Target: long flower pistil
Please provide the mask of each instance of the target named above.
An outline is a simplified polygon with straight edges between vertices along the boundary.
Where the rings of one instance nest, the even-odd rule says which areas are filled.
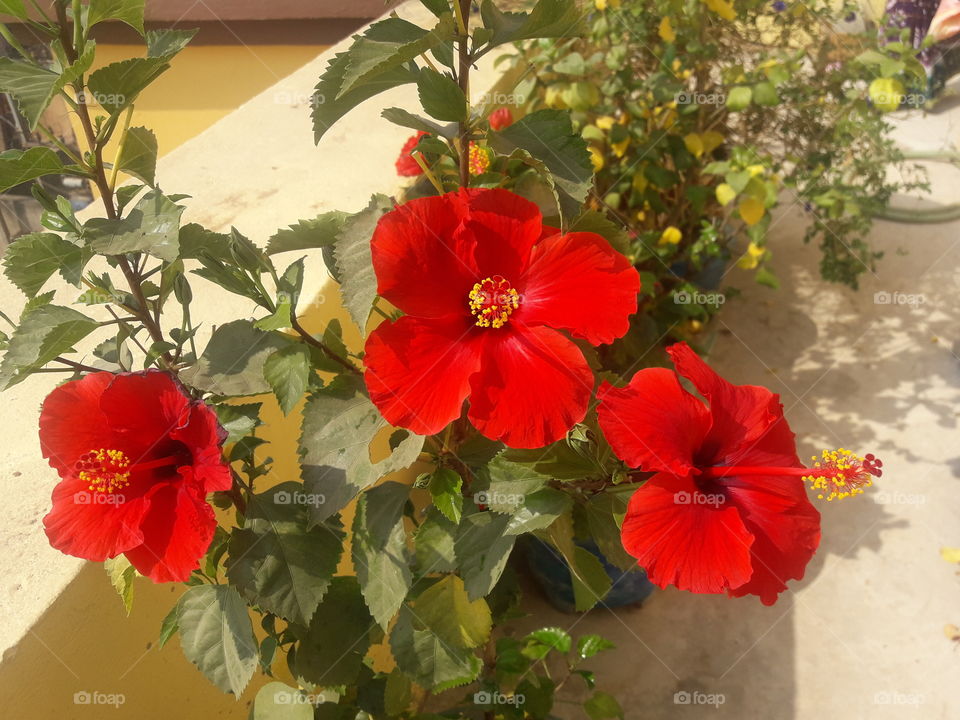
[[[517,291],[506,279],[499,275],[494,275],[474,284],[468,296],[471,313],[477,317],[476,325],[480,327],[487,327],[500,328],[507,322],[510,316],[519,306],[520,299]]]
[[[88,484],[88,490],[103,493],[113,493],[128,486],[133,469],[141,470],[177,464],[174,456],[165,457],[142,463],[132,464],[127,454],[120,450],[100,448],[96,450],[91,450],[81,455],[75,464],[79,479]]]
[[[842,448],[835,450],[824,450],[820,456],[813,456],[813,467],[803,468],[761,466],[717,466],[700,469],[698,477],[706,479],[751,475],[783,475],[798,476],[805,482],[809,482],[811,489],[817,492],[817,498],[830,501],[862,494],[865,487],[870,487],[873,483],[873,478],[882,476],[882,462],[871,453],[862,457]]]

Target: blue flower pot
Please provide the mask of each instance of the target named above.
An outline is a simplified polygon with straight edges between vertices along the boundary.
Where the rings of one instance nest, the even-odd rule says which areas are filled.
[[[523,546],[523,551],[531,573],[547,599],[554,607],[563,612],[576,613],[573,586],[569,566],[565,560],[551,545],[532,536],[525,536]],[[613,584],[612,588],[598,605],[613,608],[639,604],[651,594],[655,587],[647,578],[646,574],[640,567],[625,572],[609,562],[592,540],[577,540],[576,544],[600,559]]]

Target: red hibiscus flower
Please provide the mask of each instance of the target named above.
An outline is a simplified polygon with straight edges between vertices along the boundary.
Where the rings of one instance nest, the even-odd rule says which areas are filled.
[[[675,372],[662,368],[640,370],[625,389],[603,384],[598,412],[600,425],[615,454],[633,467],[655,474],[632,495],[622,527],[622,544],[661,588],[671,583],[684,590],[701,593],[728,592],[729,596],[757,595],[766,605],[773,604],[789,579],[800,579],[820,540],[820,515],[807,498],[804,480],[830,499],[859,493],[880,471],[881,463],[871,455],[861,459],[844,450],[824,453],[823,463],[805,469],[797,459],[794,436],[785,419],[778,396],[763,387],[733,385],[716,374],[683,342],[668,348],[678,374],[691,382],[707,404],[682,388]]]
[[[405,177],[415,177],[423,174],[423,169],[413,156],[413,151],[422,137],[429,134],[420,130],[416,135],[410,137],[403,147],[395,165],[398,175]]]
[[[389,422],[422,434],[435,434],[460,415],[464,399],[470,398],[469,419],[482,434],[513,447],[540,447],[558,439],[585,416],[594,378],[579,348],[558,329],[593,344],[610,343],[628,330],[628,317],[636,311],[639,273],[597,233],[564,233],[545,227],[536,205],[506,190],[473,189],[410,201],[382,217],[372,239],[372,256],[380,294],[407,315],[396,321],[381,323],[366,342],[366,381],[371,398]]]
[[[494,111],[489,117],[489,122],[491,129],[498,131],[510,126],[513,122],[513,118],[511,110],[505,106]]]
[[[130,374],[94,373],[56,388],[44,401],[40,418],[41,451],[62,478],[53,491],[53,507],[43,521],[51,546],[67,554],[99,562],[123,553],[138,571],[157,582],[187,580],[209,545],[216,527],[214,512],[205,499],[208,492],[231,489],[231,472],[222,457],[221,446],[226,436],[211,408],[190,399],[170,375],[157,371]]]

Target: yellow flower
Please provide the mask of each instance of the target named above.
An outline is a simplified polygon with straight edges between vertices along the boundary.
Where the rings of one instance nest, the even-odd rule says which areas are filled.
[[[489,168],[491,164],[491,159],[487,150],[470,141],[469,152],[469,171],[472,176],[479,176],[484,174]]]
[[[741,217],[748,226],[752,226],[761,220],[765,213],[765,208],[764,203],[753,197],[746,197],[741,201],[738,209]]]
[[[904,94],[904,86],[897,79],[891,78],[877,78],[871,82],[868,91],[869,96],[874,105],[882,112],[891,112],[896,110],[900,107]]]
[[[724,142],[724,135],[716,131],[709,130],[703,133],[700,136],[704,146],[704,152],[709,155],[711,153]]]
[[[594,170],[594,172],[598,172],[603,169],[605,162],[603,154],[594,146],[590,146],[589,149]]]
[[[748,246],[746,253],[739,259],[737,263],[740,268],[751,270],[759,266],[760,259],[765,255],[765,249],[752,242]]]
[[[604,131],[610,131],[617,120],[612,116],[606,115],[597,118],[594,123],[597,127]]]
[[[670,17],[665,15],[662,19],[659,25],[658,35],[667,43],[672,43],[676,40],[676,35],[672,27]]]
[[[643,193],[650,183],[641,169],[634,176],[632,182],[633,188],[638,192]]]
[[[725,206],[731,202],[735,198],[737,194],[733,187],[726,183],[722,183],[717,186],[715,193],[717,200],[721,205]]]
[[[657,245],[676,245],[682,240],[682,232],[677,228],[673,226],[668,226],[662,233]]]
[[[698,133],[690,133],[683,138],[686,149],[693,155],[698,158],[704,153],[704,144]]]
[[[594,0],[594,3],[597,10],[601,11],[605,11],[608,7],[608,6],[614,9],[619,9],[621,5],[621,0]]]
[[[746,167],[747,171],[750,173],[751,177],[755,177],[761,175],[765,172],[765,167],[761,164],[756,164]]]
[[[638,222],[642,222],[645,220],[646,216],[645,212],[641,210],[636,213],[636,219]]]
[[[626,139],[618,143],[611,144],[611,146],[615,154],[618,158],[622,158],[625,154],[628,147],[630,144],[631,140],[628,136]]]
[[[953,563],[960,563],[960,548],[955,548],[943,547],[940,552],[943,559],[948,562]]]
[[[709,9],[727,21],[735,19],[736,13],[731,3],[726,0],[703,0]]]

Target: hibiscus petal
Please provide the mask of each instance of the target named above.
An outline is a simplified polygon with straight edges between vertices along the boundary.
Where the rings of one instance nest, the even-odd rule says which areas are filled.
[[[78,458],[88,451],[105,447],[112,438],[107,419],[101,410],[100,403],[101,395],[115,376],[107,372],[90,373],[80,379],[66,383],[54,389],[43,402],[39,424],[39,435],[42,454],[63,477],[69,474]]]
[[[220,425],[215,412],[209,407],[201,403],[195,403],[190,408],[189,423],[171,433],[171,438],[186,445],[192,455],[192,472],[206,492],[229,490],[232,485],[232,478],[229,467],[223,461],[221,444],[226,434]]]
[[[372,260],[378,282],[378,293],[405,313],[426,318],[434,318],[458,312],[468,313],[468,294],[479,276],[473,262],[474,237],[462,227],[466,215],[454,193],[442,196],[414,199],[386,214],[380,219],[371,241]]]
[[[45,531],[52,547],[66,554],[98,562],[114,557],[142,543],[144,538],[139,526],[151,502],[142,496],[127,497],[121,492],[109,494],[90,491],[87,484],[76,477],[67,477],[55,486],[52,495],[52,508],[43,520]]]
[[[712,429],[705,440],[701,454],[706,463],[712,465],[732,464],[733,459],[740,457],[771,431],[772,427],[779,422],[785,423],[779,397],[766,388],[752,385],[734,385],[720,376],[711,368],[685,343],[677,343],[667,348],[679,374],[691,381],[699,392],[707,399],[713,419]],[[768,441],[776,444],[781,452],[785,449],[782,444],[785,437],[782,429],[773,429],[773,434]]]
[[[150,509],[142,523],[143,543],[125,552],[126,557],[139,572],[157,582],[180,582],[189,579],[191,572],[199,567],[199,560],[207,550],[215,532],[216,522],[214,511],[202,496],[186,483],[162,484],[151,496]]]
[[[710,413],[703,403],[681,387],[675,373],[665,368],[651,368],[638,371],[626,388],[616,388],[605,382],[599,392],[598,419],[604,434],[615,454],[630,466],[653,472],[663,471],[681,475],[688,475],[694,467],[694,457],[710,427]]]
[[[364,362],[366,366],[365,380],[371,399],[389,423],[426,435],[437,433],[461,415],[462,405],[470,391],[469,377],[480,368],[482,331],[470,322],[470,316],[428,320],[405,316],[394,322],[384,322],[371,333],[366,342]]]
[[[622,542],[626,551],[638,560],[652,582],[662,588],[672,584],[680,589],[697,593],[720,593],[730,588],[741,586],[751,578],[750,548],[754,538],[745,526],[736,507],[728,503],[707,501],[718,497],[702,495],[691,478],[661,473],[653,477],[634,493],[630,500],[621,530]]]
[[[563,437],[570,428],[585,417],[593,385],[593,375],[578,347],[559,333],[546,327],[526,328],[512,324],[506,331],[487,330],[481,370],[470,379],[471,395],[469,417],[474,426],[487,437],[517,448],[531,448],[542,447]]]
[[[772,605],[786,586],[786,580],[803,578],[806,566],[816,551],[820,540],[820,514],[809,501],[802,481],[795,477],[757,476],[723,478],[724,494],[738,509],[746,527],[756,538],[751,550],[752,577],[742,585],[732,587],[728,594],[738,597],[750,594],[757,595],[765,605]]]
[[[625,334],[629,328],[629,317],[637,311],[637,298],[640,288],[639,274],[626,257],[615,251],[603,237],[594,233],[581,232],[550,237],[538,243],[533,249],[529,268],[521,286],[522,301],[516,317],[527,325],[545,324],[555,328],[569,330],[574,336],[584,338],[594,345],[609,343]]]
[[[543,233],[542,216],[536,204],[510,191],[499,189],[473,189],[461,191],[457,197],[469,219],[467,225],[476,240],[474,255],[480,279],[500,274],[516,287],[530,260],[531,250]]]

